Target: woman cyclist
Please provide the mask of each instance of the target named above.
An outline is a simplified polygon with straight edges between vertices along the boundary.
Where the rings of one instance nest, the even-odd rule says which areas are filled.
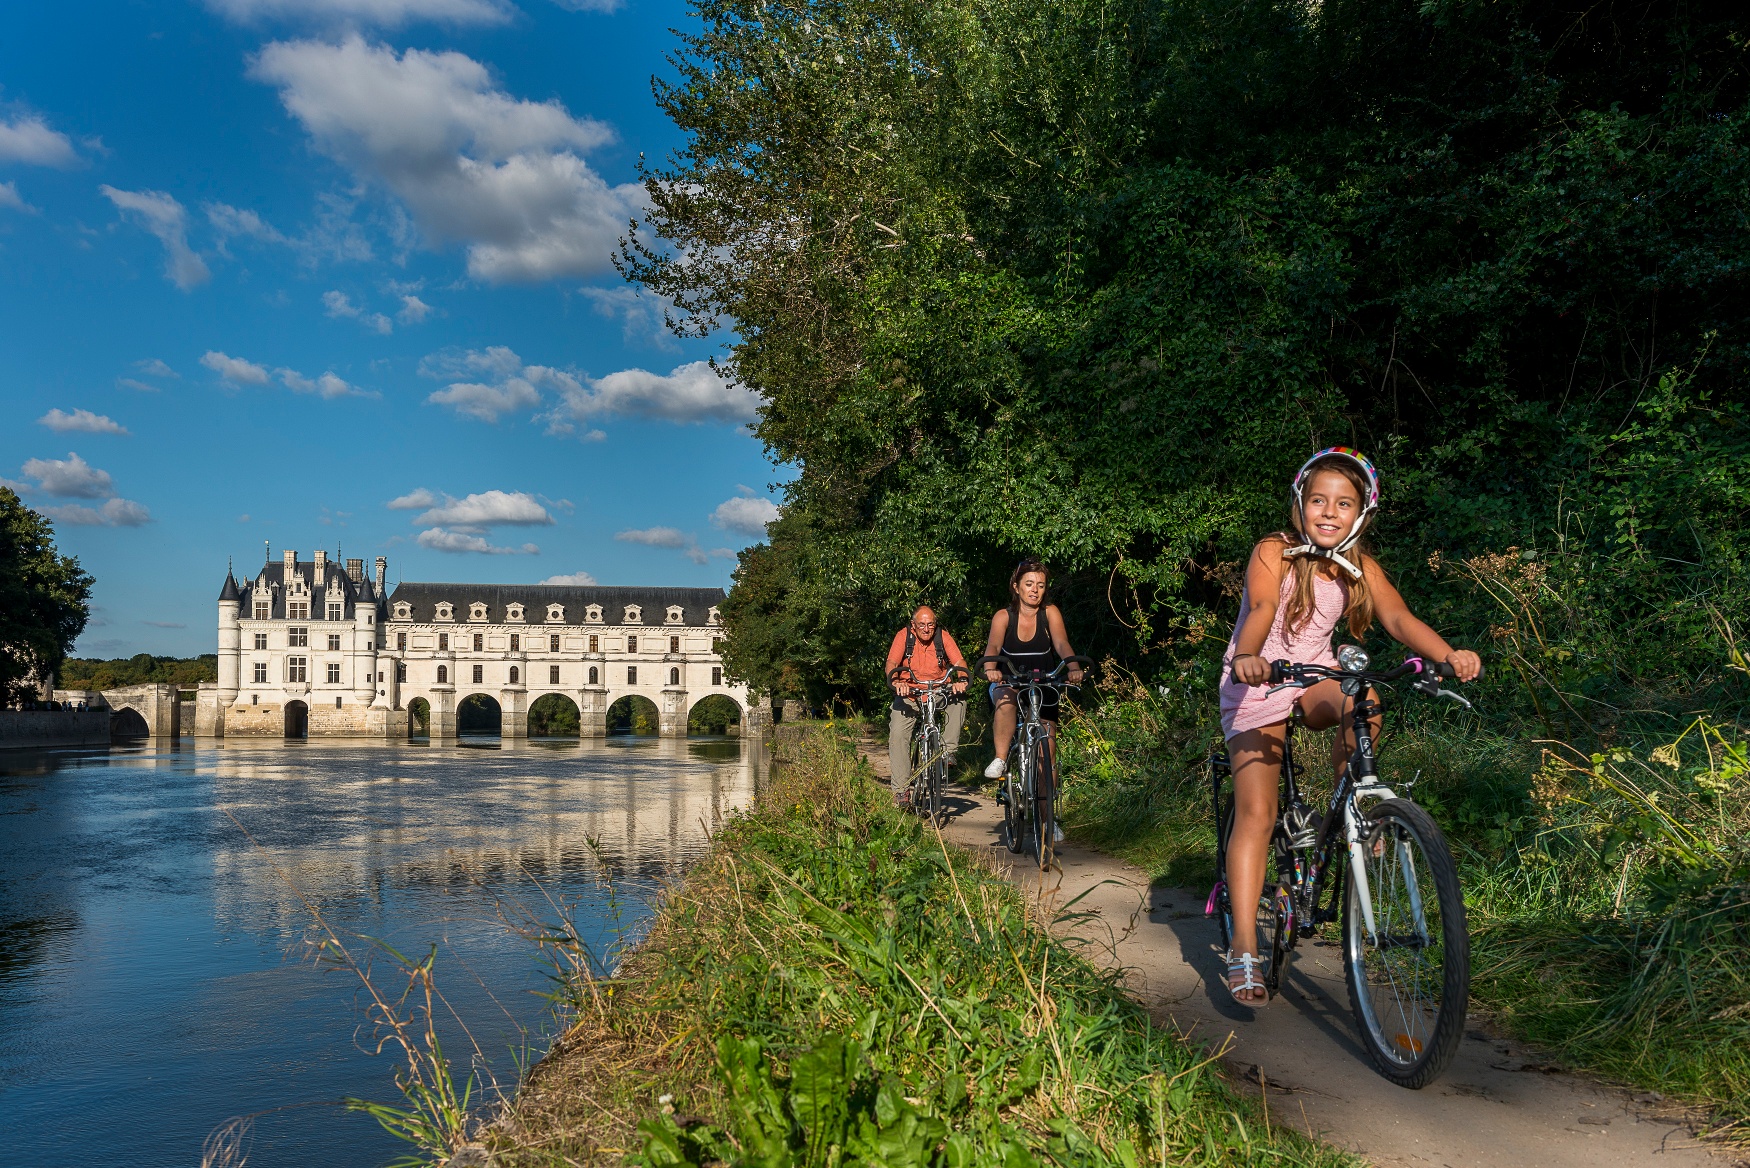
[[[1040,559],[1023,559],[1010,575],[1011,604],[993,615],[984,653],[987,658],[1004,655],[1014,672],[1050,672],[1063,660],[1074,656],[1058,606],[1045,603],[1049,571]],[[989,660],[984,665],[994,710],[994,736],[995,756],[983,774],[994,780],[1006,774],[1007,756],[1017,727],[1016,691],[1002,683],[1002,672]],[[1039,712],[1048,733],[1054,733],[1059,712],[1057,692],[1048,690]],[[1079,683],[1083,670],[1071,664],[1067,680]]]
[[[1290,511],[1294,532],[1269,535],[1256,546],[1249,561],[1238,621],[1224,658],[1221,715],[1235,785],[1235,815],[1227,853],[1227,879],[1233,912],[1233,949],[1227,956],[1227,987],[1237,1003],[1261,1007],[1268,999],[1257,956],[1256,914],[1238,908],[1259,903],[1270,836],[1277,818],[1278,785],[1286,726],[1297,701],[1309,728],[1346,727],[1333,746],[1333,764],[1340,774],[1352,750],[1339,682],[1327,679],[1300,691],[1266,692],[1273,660],[1337,666],[1330,639],[1341,620],[1358,641],[1377,618],[1391,636],[1428,660],[1449,663],[1464,682],[1476,678],[1482,666],[1477,653],[1455,649],[1410,611],[1375,559],[1358,545],[1378,505],[1378,472],[1360,452],[1340,447],[1318,452],[1301,467],[1291,486]]]

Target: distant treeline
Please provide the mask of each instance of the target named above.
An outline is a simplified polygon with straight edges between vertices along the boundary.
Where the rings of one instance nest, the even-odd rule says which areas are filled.
[[[167,683],[190,687],[202,681],[217,681],[217,654],[205,654],[192,658],[158,656],[142,653],[129,658],[101,659],[69,658],[63,663],[58,682],[59,688],[101,690],[150,683]]]

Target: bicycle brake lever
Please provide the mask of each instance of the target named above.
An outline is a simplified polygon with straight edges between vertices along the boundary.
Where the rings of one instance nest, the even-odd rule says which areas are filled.
[[[1435,696],[1442,698],[1447,698],[1457,702],[1468,708],[1474,708],[1472,703],[1461,695],[1453,691],[1442,688],[1438,689]]]

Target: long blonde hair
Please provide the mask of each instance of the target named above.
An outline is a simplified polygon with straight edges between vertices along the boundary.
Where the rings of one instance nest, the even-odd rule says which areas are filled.
[[[1374,602],[1364,573],[1368,563],[1373,562],[1364,542],[1357,542],[1348,555],[1363,571],[1361,578],[1351,578],[1345,572],[1338,577],[1345,590],[1344,615],[1352,638],[1361,639],[1372,626],[1375,616]],[[1294,584],[1283,616],[1284,630],[1290,634],[1298,633],[1312,617],[1316,606],[1314,577],[1321,560],[1304,554],[1289,561],[1289,569],[1294,575]],[[1306,478],[1309,483],[1312,475],[1328,470],[1342,474],[1355,488],[1360,499],[1367,498],[1370,485],[1350,459],[1333,456],[1316,462],[1308,470]],[[1273,537],[1283,540],[1288,547],[1295,546],[1306,538],[1285,532]],[[1291,523],[1298,527],[1302,520],[1291,499]]]

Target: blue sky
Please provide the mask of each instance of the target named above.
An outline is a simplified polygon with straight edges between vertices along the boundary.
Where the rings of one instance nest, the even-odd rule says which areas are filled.
[[[746,431],[755,401],[704,365],[728,340],[679,341],[662,331],[660,304],[616,275],[609,257],[641,199],[635,168],[640,151],[658,159],[681,144],[649,92],[689,14],[672,0],[169,0],[162,3],[9,5],[0,58],[0,479],[55,520],[58,542],[96,576],[94,620],[75,650],[82,655],[211,652],[215,599],[229,556],[247,571],[271,548],[389,557],[391,579],[519,582],[581,574],[602,584],[727,585],[734,551],[760,537],[780,474]]]

